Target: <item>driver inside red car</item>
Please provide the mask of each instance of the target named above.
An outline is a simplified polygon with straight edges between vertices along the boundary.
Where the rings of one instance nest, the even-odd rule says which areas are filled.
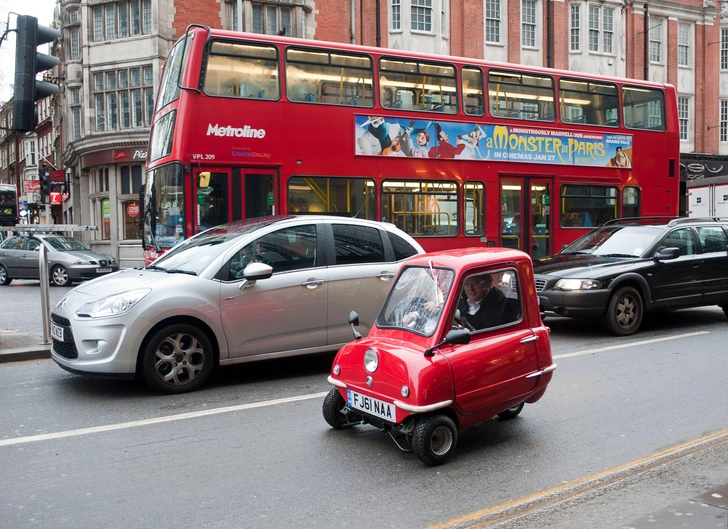
[[[493,279],[490,274],[470,275],[465,281],[462,296],[458,305],[459,317],[459,323],[472,331],[476,331],[501,325],[506,298],[502,291],[497,288],[493,287]]]

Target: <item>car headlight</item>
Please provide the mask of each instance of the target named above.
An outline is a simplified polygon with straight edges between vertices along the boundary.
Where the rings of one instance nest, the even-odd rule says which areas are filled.
[[[80,259],[78,259],[72,264],[77,265],[86,265],[90,264],[90,262],[86,260]]]
[[[88,303],[79,308],[76,312],[77,316],[96,318],[120,315],[128,311],[152,290],[150,288],[133,290],[105,297],[93,302]]]
[[[364,357],[364,366],[367,372],[373,373],[377,370],[378,366],[378,355],[376,349],[370,348],[366,350]]]
[[[589,279],[559,279],[553,289],[566,291],[585,290],[591,290],[600,288],[601,282],[597,280]]]

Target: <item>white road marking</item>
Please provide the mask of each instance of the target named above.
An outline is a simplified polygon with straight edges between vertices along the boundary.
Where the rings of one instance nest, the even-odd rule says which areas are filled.
[[[592,354],[631,347],[646,345],[679,339],[687,338],[711,333],[708,331],[697,332],[684,334],[661,338],[625,343],[621,343],[617,345],[593,349],[553,356],[554,360]]]
[[[53,440],[68,437],[84,435],[157,424],[175,421],[209,416],[219,414],[271,406],[325,397],[329,392],[322,392],[311,394],[245,404],[186,413],[114,424],[66,431],[11,439],[0,440],[0,447],[40,441]]]
[[[0,440],[0,447],[17,445],[34,442],[44,441],[111,431],[202,417],[225,413],[247,410],[325,397],[328,392],[321,392],[312,394],[238,405],[186,413],[101,426],[31,436]],[[678,335],[662,338],[626,343],[617,345],[553,356],[554,360],[579,356],[661,342],[691,337],[711,333],[707,331],[698,332]]]

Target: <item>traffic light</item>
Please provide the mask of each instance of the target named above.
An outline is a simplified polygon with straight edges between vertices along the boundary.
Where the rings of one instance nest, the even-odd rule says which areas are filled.
[[[60,37],[60,31],[43,26],[39,26],[37,18],[31,16],[19,15],[17,21],[13,122],[12,128],[17,131],[26,132],[34,130],[36,123],[36,113],[35,102],[46,97],[59,92],[59,87],[52,83],[36,80],[36,74],[52,68],[60,63],[60,59],[37,52],[37,47],[42,44],[48,43]]]
[[[51,178],[49,170],[45,166],[39,170],[38,175],[39,175],[40,187],[41,194],[46,197],[50,197],[51,189]]]

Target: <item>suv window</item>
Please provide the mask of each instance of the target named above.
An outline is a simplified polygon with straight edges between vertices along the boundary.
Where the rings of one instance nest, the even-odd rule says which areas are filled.
[[[394,252],[395,261],[403,260],[412,256],[417,255],[417,250],[407,241],[398,235],[391,232],[387,232],[390,241]]]
[[[371,263],[385,262],[384,246],[379,229],[371,227],[340,224],[332,224],[335,248],[336,265],[346,264]]]
[[[657,251],[667,248],[676,247],[680,250],[680,256],[697,254],[697,244],[695,240],[694,231],[690,228],[681,228],[670,232],[664,237],[657,247]]]
[[[723,229],[719,226],[699,226],[701,227],[696,227],[701,247],[702,253],[726,252],[728,245],[728,239]]]

